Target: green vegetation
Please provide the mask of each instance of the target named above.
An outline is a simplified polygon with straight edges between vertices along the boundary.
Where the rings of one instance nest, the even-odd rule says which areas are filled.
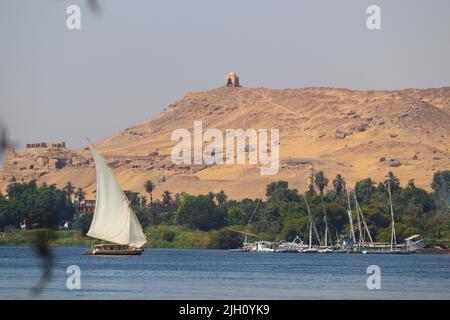
[[[172,194],[168,191],[163,191],[160,200],[152,200],[155,187],[150,180],[145,185],[150,198],[149,203],[144,197],[129,200],[145,231],[148,241],[147,247],[184,248],[235,248],[243,241],[242,233],[235,232],[245,230],[251,217],[252,221],[248,228],[249,232],[264,240],[293,240],[297,235],[306,239],[309,226],[305,196],[322,239],[327,224],[333,242],[343,239],[349,235],[347,204],[349,198],[352,203],[355,227],[356,223],[355,202],[343,176],[338,175],[333,179],[328,179],[323,171],[316,175],[314,182],[303,195],[295,189],[290,189],[287,181],[274,181],[266,186],[266,199],[229,200],[224,191],[204,195]],[[358,180],[353,188],[374,241],[390,241],[390,214],[387,187],[388,182],[391,189],[398,243],[411,235],[420,233],[429,245],[446,245],[450,236],[450,171],[435,172],[431,185],[432,193],[417,187],[412,179],[403,188],[398,178],[390,171],[388,180],[377,183],[369,178]],[[50,238],[51,245],[71,245],[88,246],[98,242],[85,236],[92,220],[92,214],[77,214],[77,203],[81,202],[85,195],[84,191],[68,183],[63,190],[45,184],[39,187],[33,181],[28,183],[14,183],[8,187],[6,196],[0,196],[0,231],[6,231],[12,227],[19,229],[24,224],[27,230],[7,233],[0,240],[0,245],[26,245],[32,242],[33,229],[58,230]],[[79,200],[74,205],[71,198]]]
[[[162,225],[158,226],[152,226],[146,229],[145,232],[148,240],[147,247],[156,248],[206,248],[209,242],[210,233],[192,229],[189,229],[182,226],[173,226]]]
[[[91,238],[84,237],[80,238],[78,234],[77,230],[61,230],[54,232],[52,236],[46,238],[52,238],[51,242],[50,242],[52,246],[77,246],[90,247],[93,243],[97,243],[99,242]],[[34,234],[42,230],[21,230],[14,232],[8,233],[4,238],[0,238],[0,245],[26,246],[30,245]]]

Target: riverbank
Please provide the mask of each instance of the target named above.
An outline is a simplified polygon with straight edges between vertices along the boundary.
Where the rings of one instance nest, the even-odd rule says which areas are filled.
[[[221,247],[213,244],[213,240],[218,231],[202,232],[204,231],[186,229],[184,226],[164,226],[154,226],[146,228],[145,232],[147,239],[147,243],[144,248],[190,249],[201,249],[212,248],[231,249],[232,246]],[[102,242],[89,237],[80,237],[76,230],[59,230],[55,232],[55,238],[49,243],[53,247],[90,247],[94,244],[98,244]],[[33,230],[19,230],[17,231],[8,233],[0,238],[0,246],[30,246],[30,240]],[[444,246],[432,246],[423,250],[419,253],[434,254],[450,254],[450,250]]]
[[[210,242],[211,232],[205,232],[194,230],[189,230],[180,226],[156,226],[147,228],[145,231],[147,238],[146,248],[166,248],[189,249],[206,248]],[[101,243],[100,241],[89,237],[80,237],[76,230],[59,230],[55,232],[55,239],[50,242],[50,245],[56,247],[89,247],[93,244]],[[5,234],[0,239],[0,246],[30,246],[30,237],[34,230],[19,230]]]

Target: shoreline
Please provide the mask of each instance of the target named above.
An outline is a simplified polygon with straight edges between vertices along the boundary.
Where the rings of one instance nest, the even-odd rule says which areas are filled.
[[[207,249],[211,234],[212,233],[193,230],[188,230],[179,226],[158,226],[146,228],[145,232],[147,239],[147,244],[142,248],[194,249]],[[80,237],[76,230],[56,230],[54,239],[50,241],[50,247],[84,247],[89,248],[94,244],[100,244],[102,241],[87,237]],[[29,240],[30,236],[34,230],[18,230],[3,235],[0,239],[0,247],[8,246],[27,247],[33,247]],[[165,239],[165,235],[169,232],[174,234],[172,239]]]
[[[144,246],[143,249],[150,249],[173,250],[217,250],[228,251],[231,249],[220,249],[204,247],[200,248],[201,247],[162,247],[152,246],[150,247]],[[414,255],[450,255],[450,249],[444,249],[426,248],[415,253],[411,253]],[[28,244],[13,244],[1,243],[0,248],[33,248],[33,246]],[[90,246],[78,245],[72,244],[74,245],[68,245],[70,244],[65,245],[51,244],[49,248],[90,248]],[[272,254],[286,254],[279,252],[272,252]]]
[[[208,242],[210,237],[210,233],[185,229],[179,226],[157,226],[146,229],[147,243],[143,248],[148,249],[217,249],[208,247]],[[80,238],[76,230],[59,230],[55,232],[56,238],[50,242],[50,247],[54,248],[67,247],[82,247],[89,248],[94,244],[99,244],[101,241],[86,237]],[[27,230],[19,230],[6,234],[0,238],[0,247],[18,247],[31,248],[34,246],[29,243],[27,237],[33,231]],[[432,247],[421,250],[415,254],[435,254],[450,255],[450,248],[444,248],[440,249]],[[168,241],[163,239],[163,234],[168,231],[176,232],[176,240]]]

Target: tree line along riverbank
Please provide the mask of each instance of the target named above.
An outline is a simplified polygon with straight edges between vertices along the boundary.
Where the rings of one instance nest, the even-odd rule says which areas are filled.
[[[356,203],[352,202],[357,199],[374,242],[389,242],[391,218],[387,188],[389,182],[392,193],[392,203],[398,243],[414,234],[421,234],[430,247],[437,246],[446,247],[450,238],[450,171],[435,172],[431,185],[432,192],[416,186],[413,179],[402,185],[394,173],[389,172],[385,181],[376,182],[369,178],[362,179],[349,188],[344,177],[338,174],[334,179],[328,179],[323,171],[318,171],[315,176],[313,184],[303,193],[289,186],[288,181],[275,181],[266,185],[266,199],[229,199],[224,191],[202,195],[174,194],[166,190],[157,190],[152,181],[146,181],[145,186],[149,196],[149,201],[144,197],[128,199],[147,236],[147,247],[170,248],[216,248],[221,249],[236,248],[242,244],[242,234],[234,231],[244,231],[256,235],[255,239],[274,241],[292,241],[297,235],[306,240],[309,226],[308,203],[319,234],[323,234],[326,227],[324,213],[326,213],[327,227],[334,243],[348,237],[350,229],[348,212],[349,204],[352,209],[353,224],[357,225]],[[86,236],[94,214],[79,210],[85,195],[83,188],[73,186],[70,182],[62,189],[46,184],[38,185],[32,181],[8,185],[5,195],[0,195],[0,245],[27,245],[38,230],[46,229],[56,231],[49,238],[49,244],[57,246],[89,246],[99,242]],[[161,200],[153,200],[153,193],[162,192]],[[15,229],[19,231],[7,232]]]

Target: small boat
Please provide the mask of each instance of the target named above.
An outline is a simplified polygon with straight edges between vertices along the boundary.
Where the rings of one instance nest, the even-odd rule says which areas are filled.
[[[334,253],[334,250],[329,247],[319,247],[318,252],[318,253],[322,253],[326,254],[329,253]]]
[[[405,250],[399,249],[373,249],[369,250],[362,250],[362,253],[365,254],[409,254],[409,252]]]
[[[146,237],[138,220],[127,198],[114,177],[112,171],[104,160],[96,151],[93,146],[89,143],[90,150],[94,160],[96,171],[96,204],[93,219],[87,235],[94,238],[109,242],[105,244],[94,245],[91,249],[84,252],[85,255],[140,255],[144,251],[141,247],[146,243]]]
[[[391,239],[390,244],[379,244],[379,245],[372,243],[370,248],[364,248],[361,252],[364,254],[408,254],[412,252],[406,250],[405,246],[397,245],[397,241],[395,227],[395,223],[393,207],[392,202],[392,197],[390,185],[390,177],[388,173],[387,180],[387,187],[389,198],[389,203],[391,218]]]
[[[300,252],[304,249],[307,248],[307,245],[303,243],[303,241],[300,237],[296,236],[293,240],[292,242],[284,242],[278,245],[278,247],[275,252],[286,253],[295,253]]]
[[[318,253],[318,249],[314,247],[309,247],[307,248],[302,250],[301,252],[304,253]]]
[[[140,248],[131,247],[127,245],[107,244],[101,244],[97,245],[93,245],[91,249],[84,252],[85,255],[140,255],[142,254],[144,250]]]
[[[275,249],[276,243],[271,241],[257,241],[256,243],[255,241],[256,248],[255,252],[275,252]]]
[[[253,252],[257,251],[258,247],[257,243],[255,242],[248,242],[248,236],[252,237],[257,238],[257,236],[248,232],[249,227],[252,220],[257,211],[258,207],[260,203],[261,199],[258,199],[258,201],[255,207],[245,228],[244,231],[229,229],[229,231],[235,232],[243,234],[243,238],[241,238],[242,243],[241,247],[235,249],[231,249],[230,251],[235,252]]]
[[[406,250],[407,250],[411,252],[415,252],[424,248],[425,247],[425,243],[421,235],[414,235],[405,239],[405,244]]]
[[[308,202],[305,196],[303,196],[307,209],[308,214],[309,226],[309,241],[307,247],[301,250],[301,253],[318,253],[318,251],[317,247],[312,245],[312,235],[313,229],[317,239],[317,241],[320,245],[320,240],[316,225],[313,219],[309,206]]]
[[[244,242],[242,246],[242,247],[235,249],[231,249],[231,251],[242,252],[255,252],[256,250],[256,244],[254,243],[248,242]]]

